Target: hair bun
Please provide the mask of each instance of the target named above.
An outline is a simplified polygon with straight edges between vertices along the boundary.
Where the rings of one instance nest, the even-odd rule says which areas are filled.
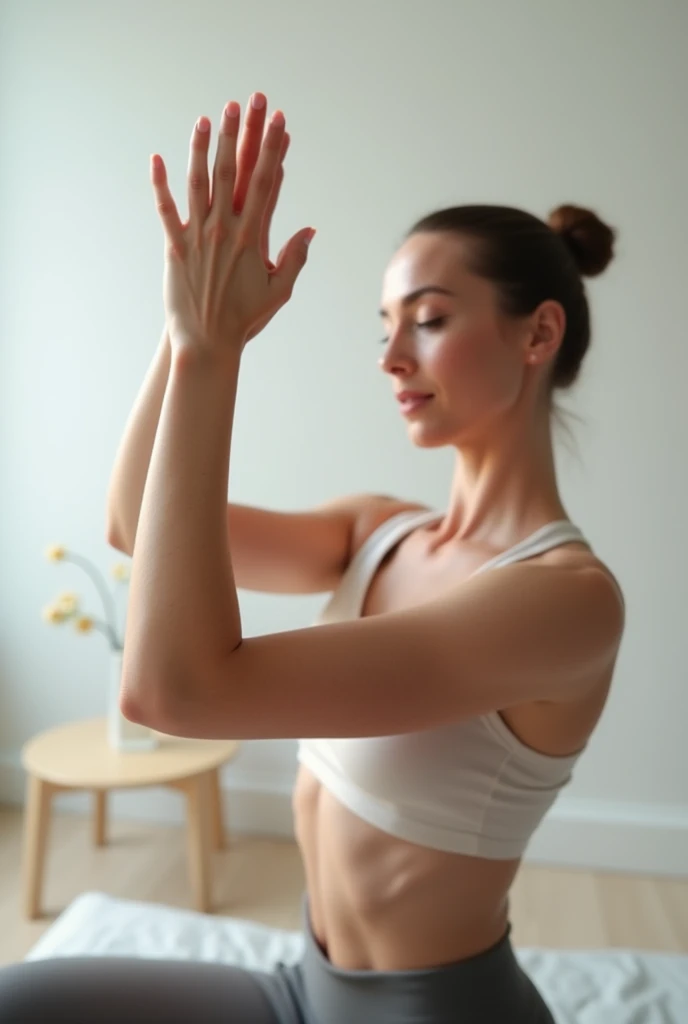
[[[560,236],[571,253],[582,276],[593,277],[603,272],[613,258],[616,231],[607,225],[592,210],[568,204],[559,206],[549,214],[548,223],[551,229]]]

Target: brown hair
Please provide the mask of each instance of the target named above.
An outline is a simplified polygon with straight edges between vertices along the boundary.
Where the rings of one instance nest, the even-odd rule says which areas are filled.
[[[551,212],[547,223],[524,211],[510,207],[491,205],[467,205],[441,210],[424,217],[413,226],[406,237],[423,232],[450,232],[473,241],[468,259],[470,271],[493,282],[497,288],[502,310],[506,315],[526,316],[545,300],[556,300],[562,305],[566,318],[565,333],[553,368],[551,380],[552,387],[567,388],[576,380],[590,341],[590,314],[582,276],[596,276],[604,270],[612,259],[616,232],[590,210],[572,205],[562,205]]]

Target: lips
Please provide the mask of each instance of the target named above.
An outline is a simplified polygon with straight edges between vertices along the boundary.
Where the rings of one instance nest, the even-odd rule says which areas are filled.
[[[405,390],[397,394],[397,400],[403,404],[408,402],[420,400],[432,397],[432,394],[415,391],[409,391]]]
[[[399,402],[402,415],[409,416],[428,403],[433,398],[432,394],[414,391],[402,391],[396,396]]]

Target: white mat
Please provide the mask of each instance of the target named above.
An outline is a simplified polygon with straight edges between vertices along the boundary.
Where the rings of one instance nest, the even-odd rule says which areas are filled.
[[[303,940],[300,932],[271,928],[239,918],[219,917],[152,904],[120,899],[94,892],[80,895],[59,917],[28,954],[27,960],[85,955],[132,956],[155,959],[176,958],[236,964],[250,968],[270,968],[278,959],[290,964],[299,958]],[[620,950],[582,951],[555,951],[520,948],[516,954],[552,1008],[558,1024],[688,1024],[688,956],[642,953]]]

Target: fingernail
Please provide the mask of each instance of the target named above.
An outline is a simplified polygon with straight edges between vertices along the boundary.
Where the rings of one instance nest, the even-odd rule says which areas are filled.
[[[266,98],[260,93],[254,93],[251,99],[251,104],[253,108],[259,110],[264,108],[266,104]]]
[[[278,110],[272,116],[271,121],[271,125],[276,128],[284,126],[285,122],[285,118],[283,112]]]
[[[240,108],[239,104],[235,101],[230,101],[226,106],[224,111],[225,115],[229,119],[238,117],[240,112]]]
[[[208,132],[210,129],[210,120],[206,117],[203,116],[198,119],[196,126],[198,131],[203,132]]]
[[[309,247],[316,233],[316,229],[310,228],[308,234],[304,237],[305,245]]]

